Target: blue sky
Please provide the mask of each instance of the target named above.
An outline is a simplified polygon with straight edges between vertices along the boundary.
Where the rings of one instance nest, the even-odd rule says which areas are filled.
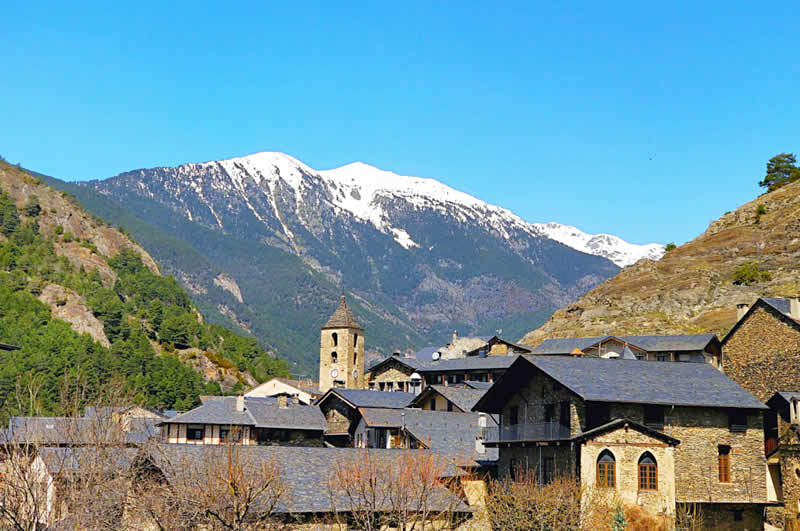
[[[108,177],[132,169],[224,158],[262,151],[284,151],[321,170],[360,160],[398,173],[431,177],[513,211],[529,221],[555,221],[576,225],[589,232],[609,232],[635,242],[684,242],[701,233],[712,219],[755,197],[769,157],[781,151],[800,151],[800,43],[794,3],[718,2],[664,2],[657,8],[646,2],[589,2],[558,6],[553,2],[302,2],[296,8],[271,2],[243,3],[162,2],[114,3],[43,3],[5,2],[0,45],[0,152],[8,161],[68,180]]]

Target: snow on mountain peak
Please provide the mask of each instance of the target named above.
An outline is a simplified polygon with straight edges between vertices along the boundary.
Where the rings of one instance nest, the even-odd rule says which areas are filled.
[[[632,244],[616,236],[607,234],[588,234],[573,226],[565,225],[553,222],[533,224],[542,234],[563,244],[580,251],[605,257],[621,267],[625,267],[645,258],[656,260],[662,257],[665,251],[665,245],[654,243],[643,245]]]

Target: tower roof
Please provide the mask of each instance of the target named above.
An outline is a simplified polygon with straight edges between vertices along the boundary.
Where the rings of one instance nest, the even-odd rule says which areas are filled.
[[[321,329],[344,328],[363,330],[357,322],[353,314],[348,307],[344,296],[342,296],[340,300],[340,305],[327,322]]]

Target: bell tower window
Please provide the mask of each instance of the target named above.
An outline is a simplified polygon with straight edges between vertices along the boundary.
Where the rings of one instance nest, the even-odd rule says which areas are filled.
[[[333,344],[334,347],[338,346],[338,333],[334,332],[330,335],[332,336]]]
[[[338,360],[338,355],[336,351],[332,351],[331,354],[331,359],[333,363],[336,363]]]

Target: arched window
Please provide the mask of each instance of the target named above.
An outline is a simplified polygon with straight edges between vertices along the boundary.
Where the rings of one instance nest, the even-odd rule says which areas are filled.
[[[615,488],[616,484],[615,469],[615,459],[612,453],[605,449],[598,458],[597,465],[597,486],[601,488]]]
[[[338,355],[336,351],[332,351],[331,354],[331,359],[333,363],[336,363],[338,360]]]
[[[657,464],[655,459],[650,452],[643,453],[638,462],[638,480],[639,490],[658,490],[657,475]]]
[[[332,334],[333,346],[338,346],[338,333],[334,332]]]

